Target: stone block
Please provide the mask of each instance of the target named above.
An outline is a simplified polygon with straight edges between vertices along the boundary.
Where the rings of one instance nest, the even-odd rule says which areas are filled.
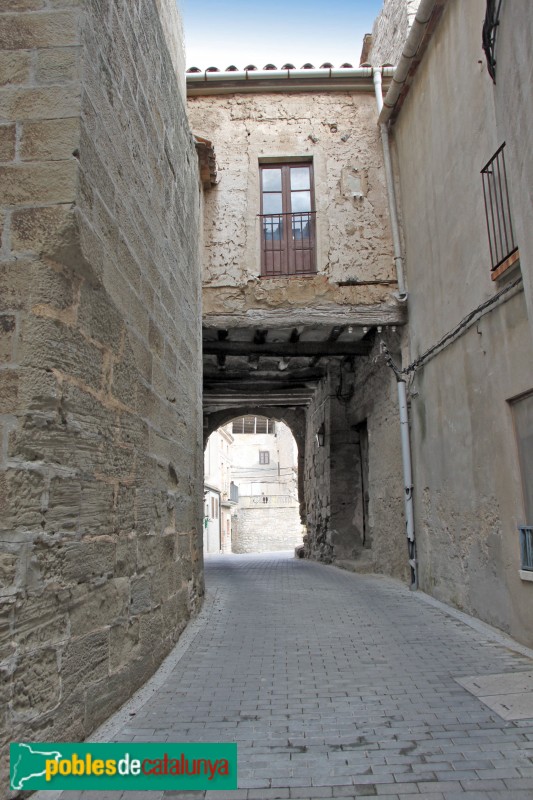
[[[20,145],[20,156],[23,161],[46,161],[63,160],[71,158],[79,145],[79,136],[80,126],[79,115],[66,118],[52,119],[44,119],[36,121],[23,121]]]
[[[39,254],[43,247],[65,223],[70,213],[68,206],[58,205],[53,206],[21,209],[12,213],[11,226],[11,248],[13,252],[26,251],[33,251]],[[53,295],[58,291],[56,285],[46,298],[42,296],[42,289],[49,280],[52,284],[56,278],[57,273],[53,273],[43,265],[29,263],[34,272],[39,273],[39,286],[41,290],[36,296],[32,294],[34,302],[53,302]],[[43,275],[47,278],[43,281]]]
[[[111,672],[115,672],[123,668],[139,657],[140,653],[139,638],[140,632],[139,619],[135,620],[127,620],[122,624],[111,627],[109,634],[109,666]]]
[[[103,360],[101,351],[81,335],[78,331],[55,320],[37,317],[32,315],[25,320],[22,327],[20,345],[20,365],[52,369],[73,377],[92,387],[99,389],[101,385]]]
[[[45,8],[46,4],[45,0],[9,0],[9,5],[8,7],[10,12],[21,11],[32,11],[41,10]]]
[[[17,372],[18,376],[17,394],[18,402],[21,408],[24,408],[26,412],[39,411],[47,411],[56,410],[59,402],[59,391],[57,381],[51,373],[44,370],[29,368],[19,368]]]
[[[81,687],[85,687],[108,675],[109,637],[109,630],[103,630],[80,637],[76,636],[76,631],[63,652],[61,662],[61,672],[63,695],[67,696]]]
[[[15,553],[9,552],[0,552],[0,588],[5,595],[5,590],[11,588],[14,582],[17,571],[17,557]]]
[[[78,16],[72,11],[58,11],[35,14],[4,14],[2,18],[2,27],[0,31],[0,48],[7,50],[31,49],[41,47],[48,47],[72,45],[77,43],[79,38],[78,25]],[[28,0],[16,0],[16,2],[28,3]]]
[[[78,83],[69,85],[34,87],[0,88],[0,113],[3,118],[14,120],[30,120],[61,119],[80,115],[80,92]]]
[[[22,310],[28,303],[28,284],[27,269],[31,269],[31,266],[25,261],[21,259],[16,261],[6,261],[0,262],[0,311]]]
[[[123,320],[116,307],[105,290],[102,286],[92,286],[85,282],[81,288],[80,302],[78,314],[78,322],[83,332],[93,339],[102,343],[115,352],[119,351],[122,339],[122,333],[124,325]]]
[[[0,86],[5,86],[11,84],[22,84],[28,81],[30,72],[30,53],[26,51],[11,51],[5,50],[0,52]]]
[[[0,162],[7,162],[12,161],[15,157],[16,131],[14,124],[7,124],[3,125],[0,125]]]
[[[34,551],[36,562],[44,580],[61,586],[78,585],[96,580],[101,580],[113,574],[115,555],[115,538],[103,536],[92,537],[86,537],[80,540],[62,540],[58,542],[54,539],[43,539],[35,544]]]
[[[112,624],[126,617],[129,600],[129,580],[125,578],[116,578],[106,583],[78,596],[73,603],[70,613],[71,628],[79,635],[87,633]]]
[[[43,518],[41,512],[45,489],[44,477],[37,472],[18,469],[9,469],[0,473],[0,507],[4,510],[0,516],[0,530],[9,531],[28,529],[39,529]]]
[[[126,339],[122,355],[117,356],[113,364],[113,369],[111,390],[111,394],[117,399],[129,407],[135,409],[138,407],[138,397],[139,375],[133,352],[129,344],[129,337],[126,333]]]
[[[16,205],[34,203],[69,203],[75,200],[77,169],[77,161],[73,158],[69,161],[45,163],[25,164],[0,167],[0,203],[7,205]]]
[[[55,707],[60,700],[60,685],[57,654],[55,649],[48,647],[22,654],[19,658],[13,676],[13,710],[15,714],[22,714],[26,717],[32,718]]]
[[[0,315],[0,362],[8,363],[13,360],[13,345],[16,335],[16,318],[12,315],[8,314]]]
[[[151,575],[145,574],[131,578],[130,595],[130,614],[135,615],[144,613],[150,610],[153,605],[151,593]]]
[[[78,80],[80,71],[79,67],[80,57],[80,49],[77,47],[71,47],[65,48],[50,48],[39,50],[37,54],[36,73],[36,78],[39,83],[62,83]]]
[[[66,477],[53,477],[50,482],[48,506],[46,512],[46,520],[45,531],[55,533],[61,531],[77,531],[81,502],[81,487],[80,480]]]
[[[136,572],[137,556],[137,541],[135,533],[131,532],[127,533],[122,533],[118,535],[116,544],[115,568],[114,573],[115,577],[129,576]]]
[[[113,711],[119,707],[150,677],[156,665],[149,655],[130,662],[122,669],[100,681],[92,684],[87,694],[87,699],[85,715],[85,725],[87,730],[92,730],[106,719]]]
[[[52,589],[30,594],[26,598],[17,600],[14,611],[14,624],[13,641],[24,648],[31,649],[60,643],[68,638],[68,616],[56,593]]]

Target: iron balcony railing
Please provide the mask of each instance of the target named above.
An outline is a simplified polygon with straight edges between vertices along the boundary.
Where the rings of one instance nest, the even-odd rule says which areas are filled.
[[[482,45],[487,61],[487,67],[490,75],[494,83],[496,82],[496,60],[495,55],[496,35],[499,24],[499,20],[502,2],[502,0],[487,0],[486,5],[486,13],[482,31]]]
[[[316,211],[294,213],[264,214],[258,215],[261,221],[262,249],[262,275],[270,277],[288,275],[310,274],[316,272]]]
[[[521,569],[527,571],[533,571],[533,526],[519,526],[521,560]]]
[[[504,151],[505,142],[481,171],[483,182],[484,198],[491,259],[491,269],[493,273],[508,262],[508,267],[518,259],[518,249],[515,242],[511,216]]]

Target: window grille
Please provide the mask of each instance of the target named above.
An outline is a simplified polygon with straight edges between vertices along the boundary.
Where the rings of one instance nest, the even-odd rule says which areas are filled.
[[[533,526],[522,526],[519,528],[520,540],[521,562],[521,569],[527,571],[533,571]]]
[[[505,142],[484,167],[481,172],[482,176],[487,226],[491,259],[491,270],[493,279],[518,260],[518,249],[515,242],[511,216],[504,151]]]
[[[265,465],[270,463],[270,455],[269,451],[259,451],[259,463]]]

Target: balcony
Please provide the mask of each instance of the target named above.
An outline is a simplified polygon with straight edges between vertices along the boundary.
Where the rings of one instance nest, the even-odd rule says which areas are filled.
[[[481,171],[483,183],[486,217],[491,259],[491,276],[494,281],[519,260],[518,248],[515,241],[512,224],[504,152],[505,142]]]
[[[263,277],[277,277],[316,274],[316,211],[294,213],[266,214],[260,214],[262,237],[262,248],[261,273]]]

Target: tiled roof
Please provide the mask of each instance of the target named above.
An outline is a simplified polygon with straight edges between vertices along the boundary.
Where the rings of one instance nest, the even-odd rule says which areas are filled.
[[[208,67],[204,72],[232,72],[239,71],[237,67],[233,65],[229,65],[225,70],[218,69],[220,68],[213,66]],[[297,69],[292,63],[287,63],[280,67],[279,69],[286,70]],[[334,65],[328,61],[320,65],[320,69],[333,69]],[[204,71],[197,67],[193,66],[188,69],[186,73],[199,73]],[[252,64],[248,64],[242,71],[257,71],[258,67]],[[278,68],[274,65],[269,63],[262,68],[264,70],[278,70]],[[300,68],[303,69],[315,69],[314,65],[307,63]],[[352,64],[346,62],[341,65],[341,68],[353,68]]]

